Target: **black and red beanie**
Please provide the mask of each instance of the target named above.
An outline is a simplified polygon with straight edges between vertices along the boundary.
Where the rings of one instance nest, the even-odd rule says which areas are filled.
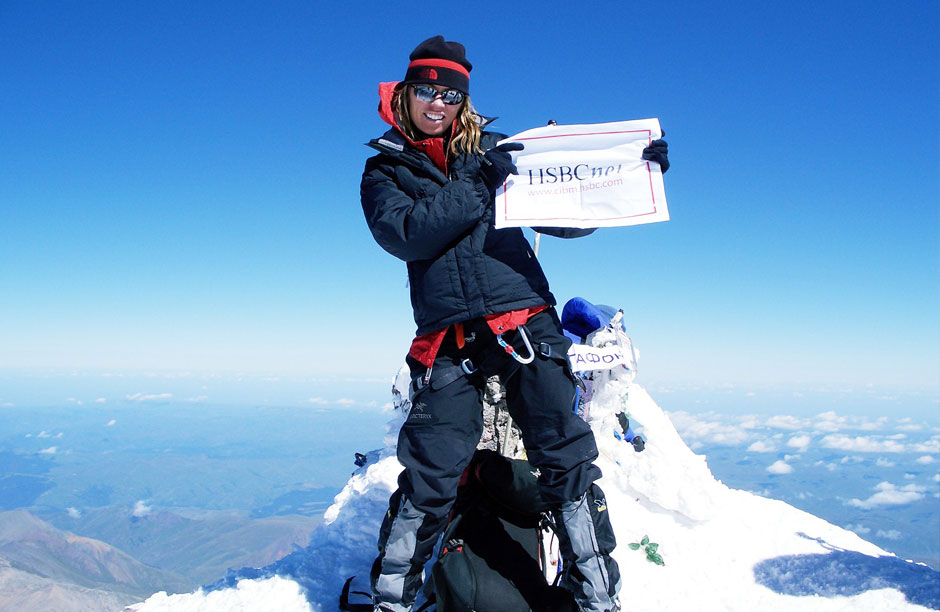
[[[469,74],[472,69],[472,64],[466,59],[464,46],[456,42],[448,42],[444,40],[443,36],[439,35],[430,38],[419,44],[409,56],[410,62],[402,84],[417,84],[422,83],[438,85],[458,90],[469,96]]]

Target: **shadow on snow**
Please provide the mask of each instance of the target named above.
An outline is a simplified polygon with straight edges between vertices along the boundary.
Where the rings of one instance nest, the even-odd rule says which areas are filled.
[[[891,588],[902,592],[909,602],[940,611],[940,573],[927,566],[905,561],[893,556],[876,557],[834,547],[821,540],[801,533],[802,537],[815,540],[832,552],[818,554],[788,555],[765,560],[755,565],[754,574],[756,582],[780,594],[798,596],[853,596],[869,590]]]

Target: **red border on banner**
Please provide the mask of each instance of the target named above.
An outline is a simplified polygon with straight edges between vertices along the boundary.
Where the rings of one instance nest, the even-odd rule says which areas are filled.
[[[593,136],[645,132],[648,136],[648,142],[652,142],[651,130],[647,129],[628,130],[605,132],[593,132],[527,137],[514,139],[513,142],[580,136]],[[508,203],[505,188],[506,180],[503,184],[504,193],[502,197],[504,210],[503,219],[507,221],[518,222],[532,222],[536,224],[540,221],[554,221],[567,220],[583,222],[589,220],[570,217],[561,217],[541,219],[512,218],[508,216]],[[649,161],[646,162],[649,180],[651,201],[654,209],[650,212],[624,216],[600,218],[596,220],[605,221],[624,219],[628,219],[657,214],[658,212],[652,180],[652,173]]]

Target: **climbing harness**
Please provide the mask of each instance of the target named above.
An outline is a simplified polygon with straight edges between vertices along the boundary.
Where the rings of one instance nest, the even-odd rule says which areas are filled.
[[[522,340],[524,356],[503,338],[503,334],[497,334],[495,338],[500,347],[517,362],[524,365],[532,363],[537,355],[547,358],[552,358],[552,346],[545,342],[540,342],[534,347],[529,330],[523,325],[515,327]],[[464,358],[457,364],[437,368],[434,377],[435,389],[444,386],[462,375],[473,376],[479,372],[480,366],[469,358]],[[431,384],[432,373],[436,369],[432,366],[425,371],[423,375],[418,375],[412,381],[410,388],[412,396],[421,391]],[[464,337],[462,328],[458,333],[458,337],[463,338],[466,343],[470,343],[476,339],[476,332]]]

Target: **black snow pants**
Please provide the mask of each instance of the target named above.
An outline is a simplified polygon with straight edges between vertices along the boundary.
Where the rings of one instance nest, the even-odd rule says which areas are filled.
[[[598,454],[590,426],[575,414],[576,385],[566,357],[570,341],[564,336],[555,310],[549,309],[531,317],[523,328],[506,333],[502,338],[524,359],[530,355],[521,335],[528,335],[535,358],[528,364],[520,363],[500,345],[484,319],[463,324],[464,346],[458,349],[454,328],[449,329],[430,371],[409,356],[412,378],[412,408],[399,434],[397,455],[404,468],[379,535],[379,554],[371,573],[376,604],[393,612],[409,611],[422,584],[422,571],[446,522],[461,477],[481,437],[483,393],[486,379],[497,373],[505,387],[508,412],[521,431],[528,461],[538,469],[540,494],[564,520],[562,552],[567,562],[588,569],[572,574],[590,585],[570,585],[583,610],[611,610],[619,584],[619,575],[609,554],[613,547],[613,534],[605,513],[602,538],[596,536],[590,513],[560,512],[585,499],[590,488],[603,496],[594,482],[602,474],[593,463]],[[590,602],[579,599],[579,589],[598,601]]]

